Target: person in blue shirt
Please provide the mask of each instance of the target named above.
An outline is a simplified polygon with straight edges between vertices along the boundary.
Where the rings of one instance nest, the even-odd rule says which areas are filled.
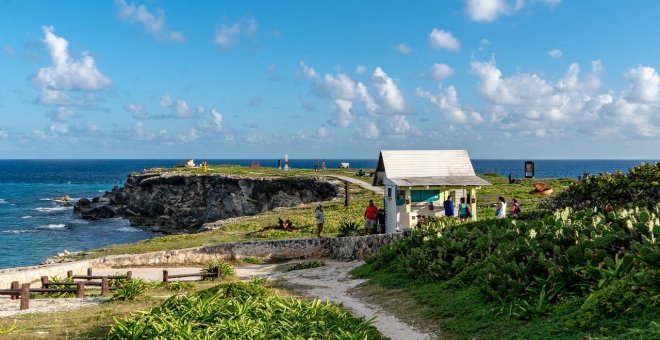
[[[451,195],[449,195],[443,204],[444,206],[445,216],[448,216],[453,217],[454,215],[454,203]]]

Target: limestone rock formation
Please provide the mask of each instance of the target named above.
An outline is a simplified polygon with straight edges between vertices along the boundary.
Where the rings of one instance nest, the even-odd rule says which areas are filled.
[[[238,216],[253,215],[279,207],[291,207],[299,204],[330,200],[337,196],[339,191],[337,186],[322,179],[305,177],[289,178],[262,177],[258,178],[218,174],[152,173],[130,174],[123,188],[116,187],[97,200],[80,199],[75,205],[74,212],[86,219],[93,219],[113,217],[124,217],[129,219],[132,225],[147,226],[154,230],[169,233],[191,232],[197,230],[205,223]]]

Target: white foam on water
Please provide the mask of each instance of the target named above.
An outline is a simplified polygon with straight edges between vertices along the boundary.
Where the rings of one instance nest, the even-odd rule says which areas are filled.
[[[33,217],[31,215],[28,215],[20,217],[23,219],[28,219]]]
[[[49,224],[47,225],[40,226],[36,229],[61,229],[66,228],[66,225],[64,224]]]
[[[8,230],[0,231],[0,234],[17,234],[28,233],[32,232],[31,230],[27,230],[23,229],[24,230]]]
[[[142,230],[132,227],[120,227],[122,228],[118,228],[117,231],[130,232],[139,232]]]
[[[43,201],[52,201],[52,198],[41,198],[38,200]]]
[[[0,199],[0,204],[5,204],[9,203],[9,202],[1,198]]]
[[[42,212],[48,212],[63,211],[69,209],[69,207],[65,207],[59,206],[61,207],[39,207],[34,209],[34,210]]]

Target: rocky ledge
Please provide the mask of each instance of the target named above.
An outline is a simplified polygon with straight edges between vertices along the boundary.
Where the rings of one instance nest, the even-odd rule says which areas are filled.
[[[121,217],[128,218],[133,226],[146,226],[155,231],[170,233],[195,232],[205,223],[240,216],[253,215],[279,207],[290,207],[302,204],[333,199],[337,196],[339,191],[337,186],[323,179],[307,177],[287,178],[263,177],[257,178],[218,174],[148,173],[130,174],[123,188],[116,187],[102,196],[90,200],[83,198],[74,205],[74,214],[78,214],[84,219],[95,219]]]

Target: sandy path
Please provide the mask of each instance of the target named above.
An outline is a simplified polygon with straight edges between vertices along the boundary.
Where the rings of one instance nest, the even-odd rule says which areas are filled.
[[[308,297],[331,301],[337,304],[341,304],[355,315],[369,319],[376,317],[374,325],[384,336],[394,339],[412,340],[417,339],[436,339],[433,334],[423,333],[419,331],[378,307],[350,294],[351,289],[366,281],[361,279],[353,279],[349,273],[353,269],[361,265],[361,261],[346,262],[340,261],[324,260],[325,266],[317,268],[287,272],[277,272],[276,269],[282,265],[267,264],[263,265],[250,265],[236,268],[237,276],[243,280],[249,280],[252,276],[269,277],[276,280],[283,286],[295,292]],[[28,313],[51,312],[81,308],[101,303],[110,298],[58,299],[31,299],[30,304],[30,309],[25,311],[18,311],[19,301],[0,298],[0,317],[5,317]],[[106,268],[94,269],[94,275],[109,275],[130,270],[135,278],[141,278],[147,281],[162,281],[162,269],[166,269],[172,274],[178,274],[199,272],[202,268],[196,267],[180,267],[178,268],[124,268],[120,269]],[[192,277],[186,279],[194,280],[199,278]]]

